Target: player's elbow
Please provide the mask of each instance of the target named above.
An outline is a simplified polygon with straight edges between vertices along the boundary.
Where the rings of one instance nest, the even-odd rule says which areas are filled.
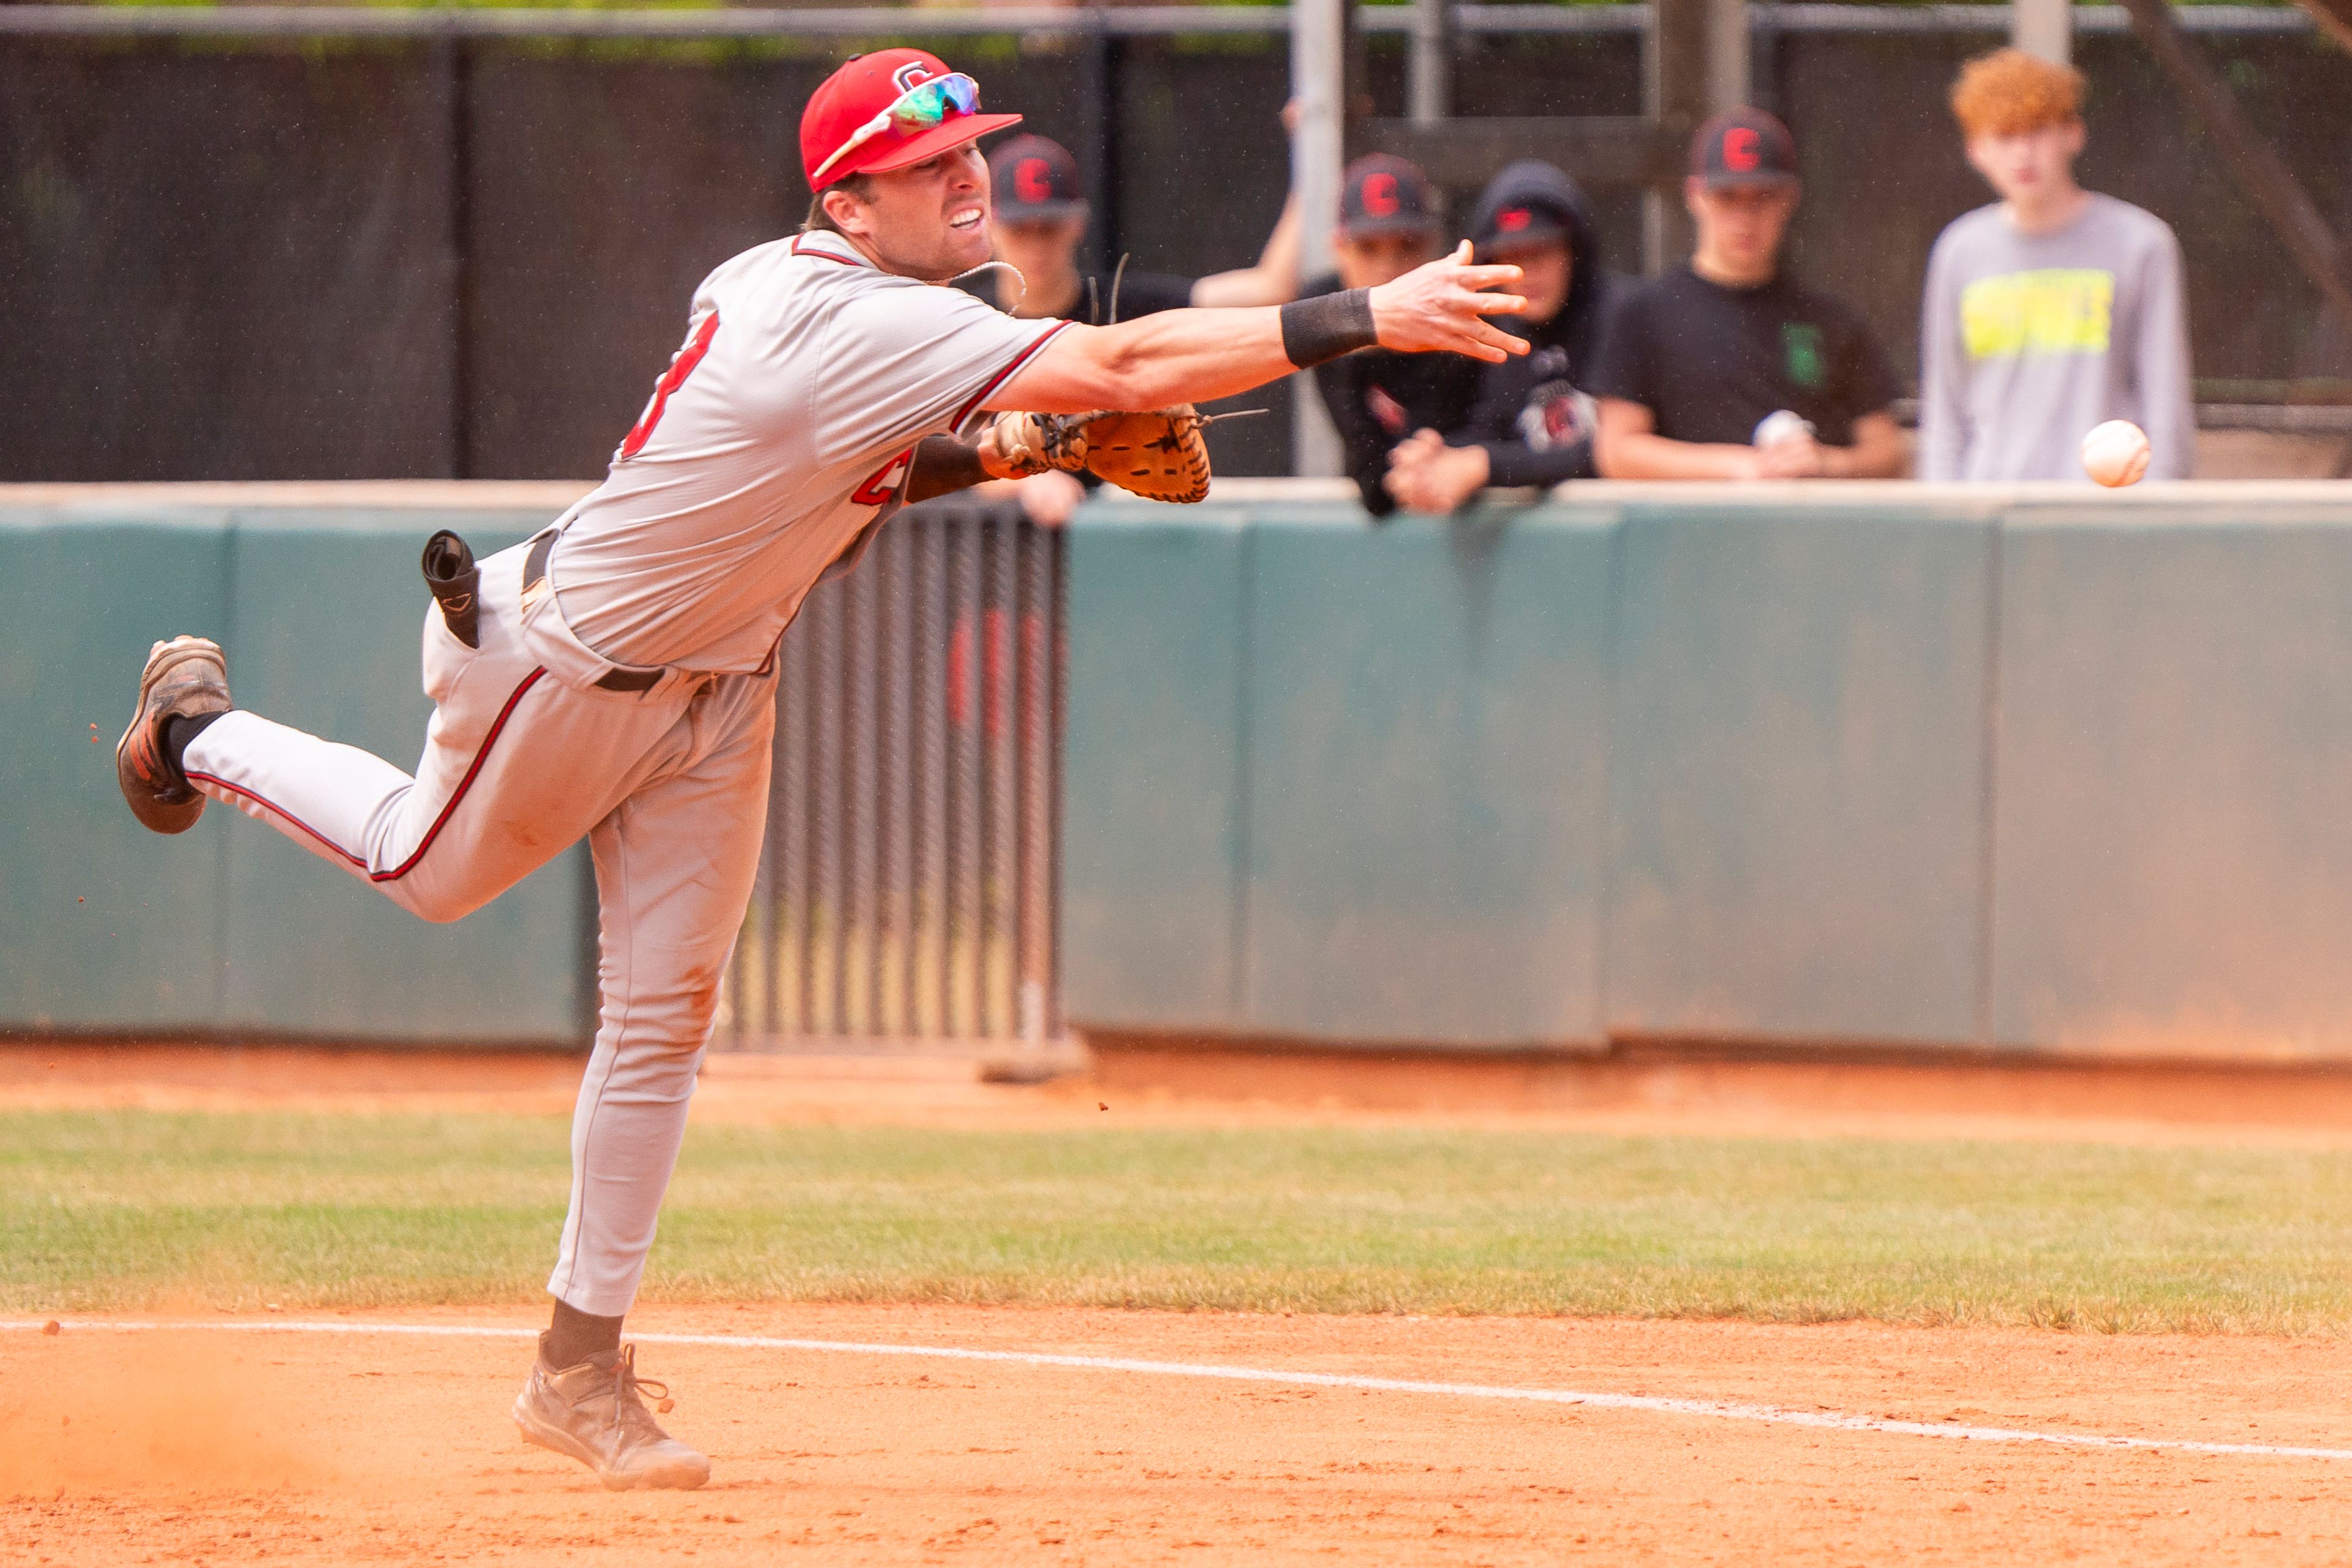
[[[1146,350],[1142,344],[1122,333],[1107,333],[1095,366],[1094,407],[1117,408],[1151,408],[1171,400],[1166,366]]]
[[[1123,334],[1110,330],[1074,326],[1063,331],[1032,365],[1018,374],[991,406],[1048,414],[1082,413],[1108,407],[1150,406],[1127,401],[1143,359]]]

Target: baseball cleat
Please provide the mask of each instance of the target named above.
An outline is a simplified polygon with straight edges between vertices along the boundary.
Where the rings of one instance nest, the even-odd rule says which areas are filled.
[[[666,1386],[635,1376],[633,1343],[563,1369],[550,1369],[543,1358],[537,1362],[513,1408],[513,1417],[524,1440],[577,1459],[593,1469],[606,1489],[700,1488],[709,1478],[709,1458],[668,1436],[656,1422],[639,1393],[650,1389],[665,1409],[669,1404]]]
[[[183,636],[153,644],[142,671],[134,717],[116,750],[119,785],[131,809],[143,826],[161,834],[184,833],[196,822],[206,803],[166,756],[163,731],[168,719],[226,712],[231,706],[223,652],[215,643],[203,637]]]

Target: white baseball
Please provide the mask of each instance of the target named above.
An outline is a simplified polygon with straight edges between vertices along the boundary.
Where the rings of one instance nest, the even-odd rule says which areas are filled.
[[[1814,435],[1814,425],[1791,410],[1780,409],[1769,414],[1759,423],[1752,436],[1752,445],[1759,449],[1767,448],[1787,440]]]
[[[2117,488],[2135,484],[2145,475],[2152,454],[2147,435],[2136,425],[2126,420],[2111,420],[2096,426],[2084,437],[2079,452],[2083,467],[2090,478],[2104,487]]]

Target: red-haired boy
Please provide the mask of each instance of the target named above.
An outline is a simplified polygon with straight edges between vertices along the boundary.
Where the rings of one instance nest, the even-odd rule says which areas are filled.
[[[2129,419],[2147,431],[2153,452],[2148,479],[2187,479],[2194,470],[2196,437],[2179,247],[2171,228],[2149,212],[2077,185],[2071,166],[2084,146],[2083,78],[2071,68],[2007,48],[1968,62],[1950,96],[1970,163],[2002,199],[1958,217],[1940,236],[1930,257],[1923,310],[1918,478],[1927,480],[2085,479],[2078,447],[2084,433],[2108,419]]]

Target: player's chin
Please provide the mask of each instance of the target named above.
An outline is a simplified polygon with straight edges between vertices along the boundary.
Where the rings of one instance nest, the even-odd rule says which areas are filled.
[[[988,260],[992,253],[991,216],[983,208],[974,219],[960,226],[951,221],[946,226],[946,246],[962,268],[969,268]]]

